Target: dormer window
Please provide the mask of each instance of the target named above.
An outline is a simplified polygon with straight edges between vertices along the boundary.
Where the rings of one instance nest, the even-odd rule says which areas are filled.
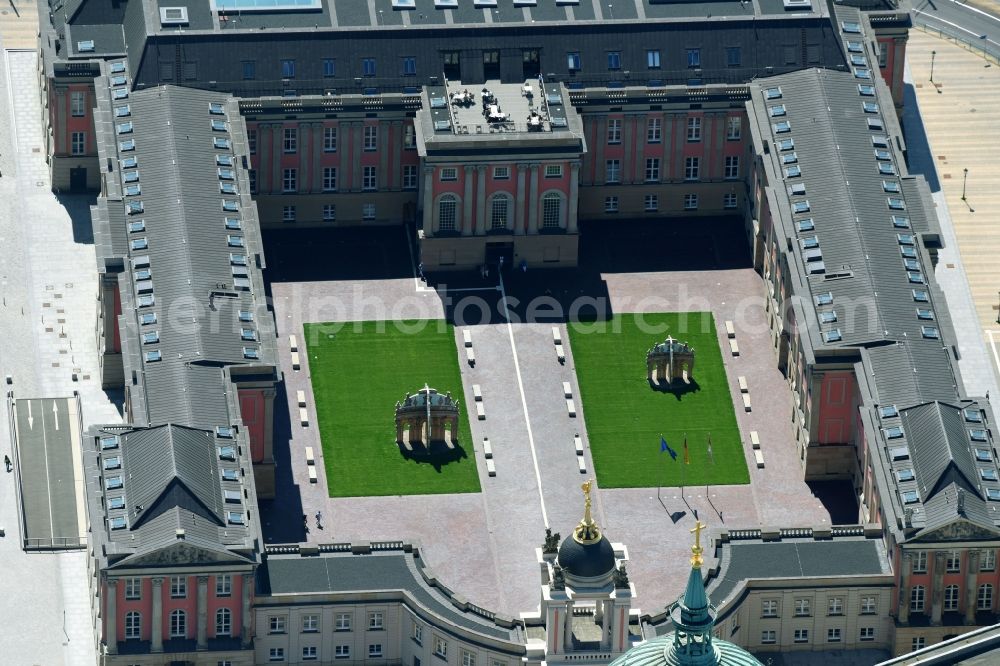
[[[216,426],[215,431],[216,437],[221,438],[228,439],[232,439],[235,435],[235,429],[231,426]]]
[[[965,421],[972,423],[982,423],[982,414],[979,409],[974,407],[970,407],[963,410],[963,414]]]
[[[228,230],[241,230],[242,228],[241,220],[239,218],[227,217],[225,219],[225,228]]]
[[[223,468],[221,473],[223,481],[238,481],[239,477],[237,469],[233,468]]]
[[[224,137],[217,137],[213,137],[213,147],[216,149],[223,149],[227,150],[231,149],[231,143],[229,139]]]
[[[101,450],[105,451],[114,449],[118,448],[119,444],[119,437],[116,435],[111,435],[109,436],[104,436],[100,437],[99,441]]]
[[[771,87],[764,90],[765,98],[768,100],[780,99],[782,96],[782,91],[780,87]]]
[[[235,461],[237,457],[237,453],[235,447],[231,445],[227,445],[218,447],[218,455],[220,460],[229,461]]]
[[[235,525],[245,525],[245,516],[243,512],[229,511],[231,512],[227,512],[227,523]]]
[[[224,498],[225,502],[230,503],[239,503],[241,500],[241,495],[240,491],[236,490],[224,490]]]
[[[221,166],[230,167],[234,166],[234,161],[233,156],[224,154],[217,154],[215,158],[217,166]]]
[[[905,469],[901,469],[896,472],[897,480],[901,482],[911,481],[915,479],[914,472],[910,467]]]
[[[213,119],[211,122],[211,127],[213,131],[227,131],[227,126],[224,120]]]
[[[213,115],[224,115],[224,107],[222,103],[216,102],[211,102],[209,105],[209,113]]]
[[[108,490],[118,489],[123,487],[123,480],[122,476],[118,475],[119,476],[105,477],[105,488]]]
[[[893,418],[898,416],[898,410],[896,405],[887,405],[879,408],[880,417],[884,419],[885,418]]]
[[[248,328],[241,328],[241,340],[246,341],[257,341],[257,333],[254,329]]]
[[[904,504],[911,504],[919,502],[919,494],[914,490],[906,490],[901,492],[901,496]]]
[[[977,461],[982,462],[990,462],[992,459],[991,453],[988,449],[977,448],[975,451],[975,456]]]
[[[969,435],[972,441],[979,442],[987,442],[987,431],[984,429],[969,429]]]
[[[904,432],[901,426],[889,426],[891,427],[884,428],[883,431],[887,439],[895,439],[903,437]]]
[[[907,447],[902,446],[900,447],[896,447],[890,448],[889,452],[892,460],[896,461],[899,460],[904,460],[909,458],[909,452]]]
[[[121,495],[109,497],[107,504],[108,510],[119,510],[124,509],[125,505],[125,498]]]
[[[244,247],[244,240],[242,236],[236,235],[227,235],[227,243],[229,247]]]
[[[115,470],[121,468],[121,457],[117,456],[112,457],[104,458],[103,465],[103,469],[108,470]]]
[[[123,529],[127,527],[127,522],[125,517],[121,516],[116,516],[109,519],[109,525],[112,530],[118,530]]]

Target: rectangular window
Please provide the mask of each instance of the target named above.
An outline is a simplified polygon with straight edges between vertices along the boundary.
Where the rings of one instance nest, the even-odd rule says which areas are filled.
[[[768,618],[774,618],[778,617],[778,600],[774,599],[766,599],[762,601],[762,608],[761,617]]]
[[[725,193],[723,203],[724,205],[724,209],[736,209],[738,205],[738,201],[736,193]]]
[[[617,70],[621,69],[621,53],[617,51],[607,52],[608,70]]]
[[[947,553],[946,564],[946,573],[960,573],[961,569],[961,555],[959,551],[950,551]]]
[[[287,154],[293,154],[297,152],[297,129],[293,128],[284,128],[283,133],[283,152]]]
[[[295,60],[291,59],[282,59],[281,62],[281,72],[282,78],[286,79],[290,79],[295,77]]]
[[[350,658],[350,645],[335,645],[335,659],[346,659]]]
[[[606,160],[606,183],[611,184],[615,184],[620,183],[620,179],[621,169],[620,160]]]
[[[413,124],[406,124],[404,127],[404,148],[408,150],[416,150],[415,130]]]
[[[323,167],[323,176],[322,187],[323,191],[328,192],[337,191],[337,167]]]
[[[828,601],[828,614],[834,616],[843,614],[843,598],[839,597],[831,597]]]
[[[661,56],[659,50],[647,50],[647,65],[648,69],[660,69],[661,65]]]
[[[378,658],[382,657],[382,643],[377,643],[375,644],[369,644],[368,649],[368,658]]]
[[[414,641],[418,644],[422,644],[422,625],[414,623],[412,627],[411,636]]]
[[[698,194],[684,194],[684,210],[698,210]]]
[[[912,553],[912,573],[927,573],[927,551],[916,551]]]
[[[875,627],[860,627],[860,633],[859,637],[860,641],[875,641]]]
[[[323,142],[323,151],[329,153],[337,152],[337,147],[338,131],[337,127],[324,127]]]
[[[84,155],[86,148],[86,132],[74,131],[71,135],[71,155]]]
[[[276,662],[284,661],[285,657],[284,652],[284,648],[278,647],[269,648],[269,661]]]
[[[462,666],[476,666],[476,654],[466,650],[462,650]]]
[[[302,632],[307,633],[319,632],[319,615],[315,614],[307,614],[302,616]]]
[[[282,186],[282,191],[286,193],[291,193],[297,191],[297,170],[293,168],[283,169]]]
[[[401,74],[404,76],[412,76],[416,75],[416,58],[411,56],[403,57],[401,61]]]
[[[795,616],[799,617],[808,616],[810,615],[810,599],[795,599]]]
[[[727,140],[739,140],[741,137],[741,117],[735,116],[731,116],[727,118],[727,134],[726,136]]]
[[[795,629],[793,635],[793,639],[794,643],[807,643],[809,639],[809,633],[807,629]]]
[[[660,143],[662,134],[662,119],[658,118],[650,118],[647,122],[647,143]]]
[[[839,628],[829,628],[827,632],[827,642],[840,642],[842,639],[842,630]]]
[[[884,68],[887,66],[888,44],[879,41],[878,46],[878,63],[880,68]]]
[[[622,123],[621,119],[609,119],[607,127],[607,144],[621,144],[622,128]]]
[[[439,657],[446,658],[447,656],[447,642],[443,639],[435,635],[434,640],[434,654]]]
[[[362,58],[362,70],[363,76],[368,77],[374,77],[376,74],[376,62],[375,58]]]
[[[776,644],[776,630],[763,630],[761,633],[761,644]]]
[[[700,173],[700,157],[685,157],[685,169],[684,176],[686,181],[695,181],[699,179]]]
[[[315,646],[302,646],[302,661],[314,661],[318,659],[318,648]]]
[[[701,66],[700,61],[700,48],[690,48],[686,50],[686,60],[688,68],[698,68]]]
[[[493,178],[496,180],[508,180],[510,177],[510,171],[509,167],[505,166],[496,166],[493,170]]]
[[[914,636],[911,641],[911,650],[916,651],[922,649],[926,646],[926,638],[922,636]]]
[[[127,578],[125,581],[125,600],[137,600],[141,598],[141,578]]]
[[[296,206],[292,205],[284,205],[282,211],[282,222],[296,222]]]
[[[372,166],[365,166],[363,169],[363,178],[362,189],[366,191],[373,191],[377,189],[376,174],[376,167]]]
[[[647,194],[644,198],[644,212],[658,212],[658,196],[654,194]]]
[[[980,561],[980,571],[994,571],[996,568],[996,550],[981,550]]]
[[[257,169],[248,169],[248,177],[250,189],[251,194],[257,194]]]
[[[876,614],[877,608],[877,597],[873,596],[865,596],[861,598],[860,614],[865,615],[872,615]]]
[[[728,67],[741,67],[741,47],[726,47],[726,61]]]
[[[255,154],[257,151],[257,130],[254,128],[247,128],[248,143],[248,147],[250,154]]]
[[[171,598],[186,598],[187,582],[185,577],[177,576],[170,577],[170,594]]]
[[[727,179],[735,179],[739,178],[739,156],[725,156],[724,177]]]
[[[417,188],[417,165],[403,165],[402,186],[404,190],[412,190]]]
[[[568,69],[571,73],[582,70],[581,61],[581,57],[579,52],[571,52],[567,54],[567,65]]]
[[[336,217],[336,208],[335,204],[324,204],[322,211],[323,221],[335,221]]]
[[[687,120],[687,142],[701,142],[701,118],[697,117],[689,117]]]
[[[369,202],[363,204],[362,209],[362,216],[363,220],[371,221],[376,219],[376,207],[375,203]]]
[[[351,631],[351,615],[348,613],[338,613],[335,617],[335,631]]]
[[[85,114],[85,108],[86,92],[82,91],[73,91],[71,94],[71,116],[76,117],[83,117]]]
[[[658,182],[660,178],[660,162],[659,158],[647,158],[645,168],[645,182]]]
[[[562,178],[562,165],[546,165],[544,174],[545,178]]]
[[[244,80],[251,80],[255,79],[255,61],[242,61],[242,75]]]
[[[605,198],[604,207],[605,213],[617,213],[619,210],[619,198],[616,196],[607,196]]]
[[[286,627],[286,621],[284,616],[269,616],[268,620],[269,632],[271,634],[281,634],[285,633]]]
[[[924,611],[925,605],[925,587],[918,585],[911,588],[910,609],[912,611],[920,612]]]
[[[331,78],[335,76],[335,60],[331,58],[324,58],[322,61],[322,69],[324,78]]]
[[[440,171],[440,181],[457,181],[457,168],[453,167],[443,167]]]
[[[232,590],[232,578],[230,574],[220,574],[216,576],[216,597],[227,597],[231,596]]]
[[[364,130],[363,147],[365,151],[374,151],[377,149],[378,127],[374,125],[365,125]]]

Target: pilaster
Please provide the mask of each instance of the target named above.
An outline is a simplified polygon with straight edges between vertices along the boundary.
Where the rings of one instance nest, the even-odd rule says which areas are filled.
[[[941,621],[943,606],[943,579],[945,567],[945,561],[946,555],[945,551],[934,551],[934,569],[932,579],[932,598],[931,621],[931,625],[940,625]]]
[[[245,648],[249,646],[252,638],[251,631],[251,622],[252,618],[251,609],[251,595],[254,584],[254,573],[243,574],[242,583],[241,634],[241,646]]]
[[[472,216],[473,210],[473,189],[474,167],[471,165],[464,165],[464,186],[461,216],[461,232],[462,236],[470,236],[473,232],[473,220]]]
[[[478,212],[475,229],[476,235],[485,235],[488,225],[486,214],[486,169],[485,165],[477,165],[476,169],[477,183],[477,208]]]
[[[912,553],[907,550],[903,550],[901,558],[901,581],[898,593],[897,607],[898,605],[897,617],[900,624],[908,624],[910,608],[910,579],[912,567]]]
[[[197,616],[197,638],[196,649],[201,650],[207,649],[207,590],[208,576],[201,575],[197,577],[196,618]]]
[[[433,236],[433,229],[432,225],[434,210],[433,191],[434,177],[434,167],[425,165],[423,169],[423,197],[422,201],[423,219],[423,229],[424,237],[428,238]]]
[[[529,194],[528,201],[528,234],[537,234],[538,220],[538,182],[539,164],[530,164]]]
[[[515,207],[515,227],[516,233],[523,234],[525,229],[525,193],[526,165],[522,164],[516,164],[517,173]]]
[[[164,577],[154,577],[152,580],[152,612],[151,635],[151,653],[163,652],[162,592]]]
[[[117,633],[117,607],[118,581],[115,579],[107,579],[107,585],[106,614],[105,621],[106,633],[105,637],[106,649],[109,654],[116,654],[118,638]]]
[[[579,188],[580,164],[577,160],[570,164],[570,183],[567,218],[567,231],[570,233],[577,233],[578,229],[578,206]]]
[[[965,585],[965,607],[964,620],[966,625],[972,625],[976,624],[977,597],[978,588],[977,583],[977,576],[979,569],[980,551],[977,549],[969,549],[967,557],[967,565]]]

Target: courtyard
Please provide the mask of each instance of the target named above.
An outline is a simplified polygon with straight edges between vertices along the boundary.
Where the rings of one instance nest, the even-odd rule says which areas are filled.
[[[586,270],[518,272],[502,276],[438,275],[430,286],[398,267],[409,252],[404,242],[368,242],[379,230],[328,230],[330,243],[318,237],[297,245],[293,231],[274,244],[268,238],[268,277],[281,339],[278,355],[285,373],[286,414],[276,414],[279,498],[260,507],[269,543],[301,539],[313,542],[411,541],[421,543],[423,558],[441,580],[479,606],[515,616],[538,605],[539,581],[534,549],[541,545],[546,526],[566,536],[582,516],[581,482],[597,474],[594,515],[610,540],[624,544],[633,560],[628,573],[637,586],[637,608],[654,612],[683,592],[690,528],[697,516],[714,529],[827,525],[831,516],[803,481],[791,427],[791,395],[777,366],[764,312],[763,282],[751,268],[740,220],[725,219],[684,226],[666,220],[585,227],[581,252]],[[471,448],[462,464],[475,471],[482,492],[442,492],[330,497],[327,475],[323,436],[322,397],[315,396],[311,354],[293,371],[286,336],[303,335],[309,323],[411,320],[452,320],[451,367],[459,366],[462,406],[474,404],[473,385],[480,387],[486,418],[469,420]],[[657,336],[639,336],[631,343],[639,352],[627,376],[651,397],[693,408],[704,392],[702,414],[691,413],[693,425],[649,424],[645,434],[626,433],[617,449],[601,449],[602,414],[589,394],[588,357],[601,351],[579,340],[566,320],[573,301],[592,298],[590,311],[611,317],[644,313],[710,313],[710,324],[692,344],[700,353],[693,375],[700,390],[676,396],[654,393],[644,381],[644,352]],[[678,486],[681,466],[659,451],[660,431],[680,454],[686,426],[691,456],[686,489]],[[371,406],[391,437],[392,405],[403,393],[394,388],[387,404]],[[312,253],[321,254],[332,275],[299,273]],[[755,466],[748,432],[758,431],[767,466]],[[734,320],[741,355],[730,355],[723,321]],[[747,378],[754,402],[752,411],[744,411],[737,379]],[[308,481],[305,447],[317,452],[318,483]],[[301,426],[294,397],[299,389],[305,393],[310,422]],[[568,383],[580,409],[574,417],[567,414],[562,384]],[[559,328],[565,344],[565,364],[557,361],[551,327]],[[469,330],[477,363],[469,366],[462,351],[464,330]],[[372,279],[372,265],[387,262],[395,259],[387,278]],[[487,476],[483,439],[491,443],[496,476]],[[405,357],[389,348],[380,364],[398,368]],[[603,481],[607,460],[619,469],[620,484]],[[543,295],[550,307],[530,318],[530,304]],[[715,463],[706,463],[705,432],[711,432]],[[300,513],[310,517],[305,532],[288,517]],[[359,415],[361,399],[339,408]],[[611,338],[594,343],[616,351],[619,345]],[[577,434],[585,445],[582,457],[573,448]],[[710,469],[719,477],[697,477],[698,469]],[[311,518],[318,510],[325,517],[321,529]],[[672,474],[658,490],[658,472]],[[714,347],[718,362],[705,361]],[[350,248],[331,257],[329,248]],[[608,413],[627,413],[627,404]],[[641,450],[642,459],[626,455]]]

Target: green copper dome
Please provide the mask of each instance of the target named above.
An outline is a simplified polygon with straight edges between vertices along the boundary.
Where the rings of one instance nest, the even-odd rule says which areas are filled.
[[[672,633],[653,639],[633,648],[611,663],[611,666],[681,666],[687,663],[674,649],[674,637]],[[712,643],[716,657],[714,663],[720,666],[761,666],[761,663],[748,652],[732,643],[716,639]]]

